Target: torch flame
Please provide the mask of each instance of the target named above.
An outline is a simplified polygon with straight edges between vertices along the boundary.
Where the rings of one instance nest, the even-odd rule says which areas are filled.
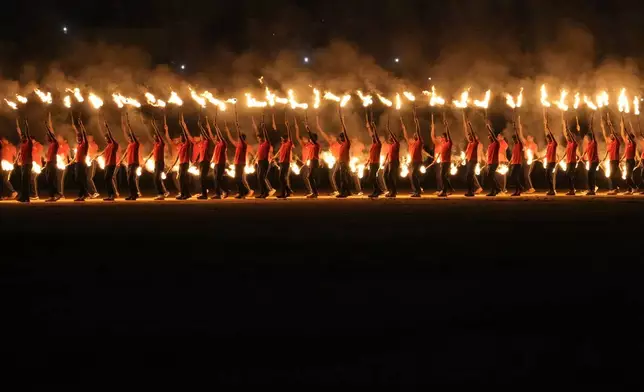
[[[287,93],[288,97],[288,100],[290,104],[292,109],[298,109],[296,108],[306,109],[308,108],[308,104],[304,103],[298,103],[295,99],[295,95],[292,89],[289,89]]]
[[[14,168],[14,164],[6,160],[2,160],[1,163],[1,167],[3,171],[12,171]]]
[[[579,92],[576,92],[574,98],[573,108],[576,110],[579,108],[580,102],[581,101]]]
[[[584,102],[588,107],[590,109],[594,111],[595,110],[597,110],[597,107],[588,96],[584,95],[584,99],[583,97]]]
[[[90,93],[88,97],[88,99],[90,103],[94,108],[95,109],[99,110],[101,106],[102,107],[104,102],[103,101],[102,99],[93,93]]]
[[[467,89],[462,92],[460,96],[460,100],[453,100],[453,104],[455,107],[464,109],[468,106],[469,94],[469,89]]]
[[[64,97],[63,102],[65,107],[70,108],[71,108],[71,97],[68,95]]]
[[[229,103],[230,103],[234,105],[237,103],[237,99],[235,98],[231,98],[229,99],[228,99],[224,102]]]
[[[640,114],[639,106],[640,102],[640,98],[637,96],[635,96],[633,100],[633,112],[634,114],[639,116]]]
[[[569,108],[567,104],[565,103],[567,95],[568,95],[568,91],[564,89],[562,89],[560,93],[560,97],[558,101],[554,102],[561,111],[567,111]]]
[[[377,96],[382,103],[387,106],[390,107],[393,105],[392,101],[386,98],[379,94],[377,94]]]
[[[35,92],[39,97],[43,103],[47,104],[51,104],[53,101],[52,96],[50,92],[46,93],[45,93],[38,89],[35,89]]]
[[[313,90],[314,94],[314,103],[313,105],[314,109],[318,109],[320,107],[321,95],[319,90],[314,88]]]
[[[265,89],[266,93],[266,97],[268,102],[271,107],[274,107],[275,105],[275,95],[272,93],[271,92],[267,86]]]
[[[249,93],[245,93],[246,98],[247,102],[247,106],[250,108],[264,108],[267,106],[267,102],[263,101],[259,101],[252,97],[253,96]]]
[[[139,108],[141,107],[141,104],[136,100],[134,98],[126,97],[118,93],[113,93],[112,96],[114,101],[119,108],[122,108],[127,105],[127,106],[131,106]],[[95,100],[99,97],[94,96],[94,100]],[[101,103],[102,106],[102,100],[99,99]],[[94,103],[91,104],[94,106]]]
[[[190,89],[191,96],[196,103],[203,108],[204,107],[206,106],[206,99],[202,96],[198,95],[193,89]]]
[[[220,111],[224,111],[226,110],[226,106],[224,102],[218,99],[214,98],[214,97],[211,92],[206,91],[201,95],[205,98],[212,104],[218,107]]]
[[[622,88],[620,92],[620,94],[618,98],[618,108],[620,113],[628,113],[630,112],[630,108],[629,101],[626,95],[626,89]]]
[[[599,93],[596,98],[597,103],[597,107],[600,108],[605,107],[603,106],[608,106],[609,102],[609,97],[607,92],[605,91],[603,91]]]
[[[474,105],[481,108],[487,109],[489,105],[489,103],[491,96],[491,90],[487,90],[485,94],[484,98],[482,101],[476,100],[474,101]]]
[[[28,99],[25,97],[17,94],[16,97],[16,98],[20,103],[25,104],[28,102]]]
[[[17,110],[17,104],[14,102],[10,101],[6,99],[3,100],[9,105],[7,106],[10,106],[13,110]]]
[[[430,106],[441,106],[445,104],[445,99],[437,95],[436,91],[434,86],[431,87],[431,92],[429,91],[423,91],[423,94],[429,96],[430,98],[429,102]]]
[[[362,103],[364,107],[367,107],[373,104],[373,102],[372,95],[364,95],[361,90],[357,90],[357,94],[362,101]]]
[[[155,107],[165,107],[166,103],[162,100],[157,99],[154,95],[146,91],[145,95],[148,104]]]
[[[351,95],[347,94],[343,96],[340,102],[340,107],[345,107],[348,102],[350,101],[351,97]]]
[[[324,95],[323,98],[327,100],[330,100],[335,101],[339,103],[341,100],[342,99],[338,96],[332,93],[327,91]]]
[[[402,101],[399,93],[397,93],[395,97],[395,102],[396,102],[395,106],[396,110],[400,110],[402,106]]]
[[[509,107],[514,109],[517,107],[513,96],[510,94],[506,93],[505,95],[506,99],[506,103]]]
[[[72,93],[78,102],[80,103],[84,102],[84,99],[81,93],[79,88],[76,88],[72,89],[66,89],[66,91]]]
[[[327,168],[331,169],[335,166],[336,160],[332,153],[329,151],[322,151],[321,156],[327,167]]]
[[[455,175],[458,173],[458,167],[452,162],[450,166],[450,175],[454,176]]]
[[[97,158],[97,162],[102,171],[103,170],[105,169],[105,160],[103,156],[102,155]]]
[[[527,149],[526,151],[527,159],[527,163],[528,165],[532,165],[534,159],[534,155],[532,150],[531,149]]]
[[[403,94],[409,101],[414,102],[416,99],[414,95],[412,93],[408,91],[404,91]]]
[[[291,162],[290,166],[292,173],[296,175],[300,175],[301,169],[296,163],[297,162]]]
[[[183,104],[183,100],[179,97],[177,93],[173,91],[172,90],[169,98],[167,101],[168,103],[173,104],[178,106],[182,106]]]
[[[39,164],[34,161],[32,165],[32,172],[36,174],[40,174],[42,172],[42,168]]]
[[[551,105],[549,101],[548,100],[548,96],[545,84],[542,84],[540,91],[541,91],[541,96],[540,100],[542,105],[545,107],[550,107]]]
[[[154,159],[148,159],[145,164],[146,171],[153,173],[155,168],[155,163]]]

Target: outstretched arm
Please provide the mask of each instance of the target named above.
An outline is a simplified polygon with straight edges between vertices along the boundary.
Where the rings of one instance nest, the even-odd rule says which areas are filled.
[[[349,140],[347,130],[343,115],[340,108],[339,107],[338,112],[342,128],[342,131],[345,137],[345,140]]]
[[[520,116],[517,116],[517,123],[518,133],[519,139],[524,146],[527,142],[527,141],[523,133],[523,130]]]
[[[285,116],[285,124],[287,131],[287,138],[288,140],[292,140],[291,130],[290,125],[287,118]]]
[[[299,146],[304,146],[304,144],[300,134],[300,129],[298,124],[297,117],[294,116],[294,120],[295,134],[296,135],[295,137],[298,142],[301,145]]]
[[[169,133],[169,128],[167,124],[167,118],[165,114],[164,116],[164,127],[165,139],[169,146],[170,144],[171,146],[171,139]]]
[[[424,144],[424,139],[423,139],[421,130],[419,122],[416,111],[415,107],[413,110],[413,115],[415,126],[416,133],[418,137],[418,138],[421,142],[421,144]]]
[[[493,129],[489,120],[486,120],[486,128],[488,132],[489,136],[490,135],[495,141],[497,137]]]
[[[194,139],[190,134],[186,123],[184,117],[183,113],[181,113],[179,122],[182,130],[182,133],[186,140],[191,141],[189,142],[194,143]]]
[[[390,136],[394,142],[398,142],[398,140],[394,133],[392,131],[390,127],[389,123],[387,123],[387,130]]]
[[[451,134],[450,130],[449,123],[445,117],[444,119],[444,125],[446,133],[447,139],[450,142],[452,142]]]
[[[252,124],[253,129],[255,133],[257,139],[259,139],[260,134],[259,129],[256,123],[254,116],[251,116]]]
[[[47,133],[48,137],[50,140],[51,141],[55,140],[55,134],[51,117],[51,111],[48,115],[48,119],[46,123],[45,122],[45,126]]]
[[[205,117],[206,129],[207,133],[210,140],[214,141],[215,139],[214,135],[213,135],[211,127],[207,116]]]
[[[608,136],[605,129],[603,117],[602,117],[600,113],[600,125],[602,132],[603,135],[606,142],[608,142]]]
[[[327,143],[331,144],[332,142],[332,140],[329,135],[325,132],[320,123],[319,116],[316,116],[316,127],[318,131],[323,137],[327,142]]]
[[[409,141],[409,137],[402,115],[400,115],[399,118],[401,126],[401,128],[403,132],[403,136],[405,140],[406,141],[408,142]]]
[[[236,141],[234,137],[233,137],[231,132],[227,124],[227,122],[226,120],[224,124],[226,133],[227,133],[228,139],[229,140],[234,143],[237,143],[237,139]]]

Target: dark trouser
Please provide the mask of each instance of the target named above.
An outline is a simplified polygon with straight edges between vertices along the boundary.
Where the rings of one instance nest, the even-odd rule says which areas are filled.
[[[207,181],[208,183],[208,176],[210,168],[210,162],[204,161],[203,161],[199,163],[200,183],[201,195],[206,196],[207,196],[208,192]],[[159,190],[159,194],[165,193],[165,191],[161,192]]]
[[[308,175],[305,179],[307,186],[310,190],[312,195],[318,195],[317,178],[317,174],[319,170],[319,160],[315,159],[311,159],[310,163]]]
[[[236,182],[239,195],[244,196],[248,195],[250,193],[250,189],[246,177],[245,168],[246,164],[235,164],[235,182]]]
[[[10,179],[12,171],[5,171],[3,170],[2,172],[3,192],[5,192],[9,195],[10,195],[15,192],[15,190],[10,181]]]
[[[450,162],[441,162],[440,166],[441,180],[441,193],[445,193],[445,194],[453,190],[449,177],[449,175],[451,164]]]
[[[526,185],[528,189],[533,189],[534,187],[531,180],[531,176],[535,166],[535,162],[533,160],[532,164],[528,165],[524,165],[524,177]]]
[[[130,197],[136,199],[138,196],[137,175],[136,171],[139,166],[138,164],[132,164],[128,165],[127,172],[127,180]]]
[[[389,195],[395,196],[397,193],[397,178],[400,164],[397,160],[396,162],[390,162],[386,164],[385,171],[385,179],[386,185],[389,191]]]
[[[571,163],[567,163],[566,175],[568,180],[569,185],[569,189],[570,193],[575,191],[575,187],[576,173],[577,165],[576,161]]]
[[[338,183],[337,179],[340,172],[340,166],[337,162],[329,173],[330,175],[330,182],[332,187],[335,192],[339,192]]]
[[[91,165],[88,167],[87,172],[87,176],[88,192],[92,195],[98,193],[95,184],[93,180],[94,177],[96,172],[97,162],[95,161],[91,161]]]
[[[287,191],[289,188],[288,180],[290,169],[290,163],[288,162],[282,162],[284,163],[279,163],[279,167],[280,171],[279,175],[280,191],[280,196],[286,196]]]
[[[30,192],[32,164],[25,164],[21,166],[21,180],[19,200],[29,200]]]
[[[473,161],[468,161],[466,167],[466,180],[468,192],[468,194],[474,194],[477,189],[477,187],[475,183],[475,178],[476,166],[477,162]]]
[[[113,198],[116,196],[115,187],[114,176],[116,168],[116,165],[110,165],[105,167],[105,171],[104,180],[107,192],[108,199],[109,198]]]
[[[640,178],[639,187],[641,191],[644,191],[644,162],[641,162],[642,166],[640,168]]]
[[[380,166],[379,163],[370,163],[369,168],[369,182],[372,184],[373,188],[373,194],[376,195],[381,194],[382,190],[379,183],[378,176],[378,171]]]
[[[496,179],[496,171],[498,167],[498,163],[496,164],[489,164],[487,168],[487,177],[486,182],[489,183],[490,187],[490,192],[494,194],[497,194],[501,192],[501,189],[499,184],[497,180]]]
[[[634,175],[635,160],[633,159],[628,159],[625,161],[626,171],[626,182],[627,190],[632,192],[636,187],[636,186],[633,179]]]
[[[621,172],[619,168],[619,161],[615,160],[611,160],[610,163],[610,169],[611,171],[609,181],[609,188],[611,191],[619,189],[618,188],[618,184],[620,179],[621,173]]]
[[[412,162],[411,165],[411,169],[409,173],[409,177],[412,188],[412,192],[415,194],[420,194],[421,192],[420,179],[420,167],[422,163],[420,162]]]
[[[588,176],[588,191],[591,192],[595,192],[596,186],[596,172],[599,165],[599,162],[591,162],[589,166],[589,169],[587,174]]]
[[[165,170],[165,165],[163,161],[155,161],[154,176],[154,184],[158,195],[164,195],[168,192],[163,182],[162,176]]]
[[[180,196],[187,197],[191,197],[190,190],[190,182],[188,170],[189,168],[189,163],[181,163],[179,166],[179,170],[178,175],[180,187]]]
[[[257,173],[257,178],[260,195],[264,196],[268,195],[271,188],[271,185],[268,180],[269,160],[259,160],[258,163]]]
[[[339,191],[341,195],[351,195],[351,174],[349,164],[346,162],[339,162],[339,168],[340,182]]]
[[[32,171],[31,174],[31,181],[32,187],[31,185],[30,193],[31,197],[36,198],[40,197],[39,196],[38,187],[38,176],[40,175]]]
[[[556,184],[556,173],[557,163],[555,162],[549,162],[547,165],[545,172],[545,176],[548,184],[549,189],[549,193],[553,193],[555,192]]]
[[[45,164],[44,171],[47,187],[49,194],[51,198],[58,196],[57,179],[57,171],[56,162],[50,161]]]
[[[75,163],[75,180],[78,187],[79,188],[78,195],[79,198],[83,198],[87,196],[87,175],[86,171],[87,167],[84,163]]]
[[[219,163],[215,165],[214,172],[214,176],[215,196],[221,196],[223,192],[228,192],[226,188],[225,182],[225,163]]]
[[[61,195],[64,195],[65,183],[66,178],[71,166],[67,165],[66,165],[64,169],[60,170],[60,168],[57,172],[57,176],[59,187],[59,191]]]
[[[510,177],[514,183],[515,187],[515,193],[520,194],[523,190],[523,181],[522,177],[523,173],[523,169],[521,164],[512,164],[511,167]]]

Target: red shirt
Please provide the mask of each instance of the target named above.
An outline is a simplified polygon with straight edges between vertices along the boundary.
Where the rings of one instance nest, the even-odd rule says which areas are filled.
[[[75,162],[78,163],[85,164],[85,160],[87,156],[88,150],[88,146],[87,142],[82,142],[77,145],[76,149]]]
[[[442,142],[441,147],[441,163],[446,163],[451,161],[451,154],[452,146],[453,144],[451,140],[446,140]]]
[[[59,144],[57,140],[54,139],[50,141],[47,152],[46,157],[46,161],[49,162],[56,163],[57,161],[56,156],[58,153]]]
[[[89,142],[88,149],[88,155],[91,159],[95,158],[98,153],[99,148],[96,142],[92,141],[93,142]]]
[[[627,138],[626,141],[625,155],[626,159],[633,159],[635,158],[636,150],[636,146],[634,142]]]
[[[345,163],[349,163],[350,159],[350,150],[351,144],[350,140],[346,139],[345,141],[340,143],[339,154],[339,161]]]
[[[197,161],[198,158],[201,150],[201,146],[203,145],[203,141],[201,141],[193,143],[192,157],[191,161]]]
[[[190,163],[190,141],[185,141],[187,142],[179,143],[178,147],[179,163],[182,164]]]
[[[556,150],[557,152],[557,142],[553,140],[547,144],[546,157],[548,163],[552,163],[557,161]]]
[[[378,140],[378,141],[373,143],[370,147],[369,156],[369,160],[370,164],[378,164],[380,161],[380,156],[382,148],[382,143]]]
[[[599,162],[597,144],[595,140],[592,140],[588,142],[586,153],[587,155],[586,157],[589,162]]]
[[[214,152],[213,159],[212,159],[215,164],[224,164],[226,161],[226,156],[227,146],[226,142],[222,141],[220,141],[215,144],[215,148]]]
[[[620,147],[620,143],[619,141],[616,137],[611,143],[610,141],[608,145],[609,159],[612,161],[618,161],[620,160],[619,153]]]
[[[16,147],[11,144],[3,144],[1,145],[2,149],[2,160],[8,161],[9,162],[13,162],[15,158],[16,154]]]
[[[534,142],[526,142],[524,149],[526,160],[528,157],[528,150],[532,152],[532,156],[533,158],[537,156],[537,152],[538,148],[537,144]]]
[[[234,164],[239,165],[246,165],[247,147],[248,145],[246,141],[240,139],[235,145],[236,149],[235,150]]]
[[[523,146],[521,142],[516,142],[513,147],[512,151],[511,162],[509,162],[513,165],[519,164],[519,166],[522,162],[522,154]]]
[[[33,143],[32,160],[37,162],[39,164],[41,163],[41,159],[43,147],[39,142],[35,141],[33,141]]]
[[[117,159],[118,143],[110,141],[109,140],[106,149],[105,147],[104,155],[105,161],[105,165],[108,166],[116,165],[117,163]]]
[[[28,139],[20,143],[20,152],[21,158],[20,160],[22,165],[28,164],[32,164],[33,162],[33,142],[30,138],[26,138]]]
[[[209,139],[205,139],[199,143],[199,162],[210,162],[211,158],[208,154],[208,151],[210,147],[210,141]]]
[[[127,164],[130,165],[138,164],[139,162],[139,149],[140,145],[138,142],[134,141],[133,142],[129,142],[126,150],[126,154]]]
[[[491,143],[488,147],[487,156],[487,161],[488,165],[494,164],[498,164],[499,162],[499,143],[496,139],[495,141]]]
[[[287,140],[287,141],[282,143],[279,150],[279,162],[282,163],[290,163],[291,151],[293,144],[291,140]]]
[[[307,150],[307,156],[305,160],[319,160],[320,145],[316,143],[310,141],[306,144]]]
[[[478,147],[479,143],[478,139],[468,143],[466,150],[466,160],[469,162],[477,162],[478,160]]]
[[[164,162],[165,158],[165,143],[161,140],[158,141],[153,144],[153,158],[155,162]]]
[[[566,150],[566,162],[569,164],[575,163],[577,160],[577,147],[578,145],[576,141],[571,141],[567,143]]]
[[[394,141],[393,143],[389,144],[389,149],[388,153],[389,157],[389,162],[399,162],[399,158],[400,144],[398,141]]]
[[[258,161],[264,161],[269,160],[270,151],[272,146],[270,142],[269,141],[265,141],[261,143],[260,143],[258,148],[257,157]]]
[[[339,143],[334,141],[334,142],[331,143],[330,148],[332,155],[337,159],[339,159],[339,157],[341,146]]]
[[[508,148],[508,144],[504,139],[499,141],[499,162],[507,162],[507,155],[506,153]]]
[[[409,152],[411,156],[411,162],[416,163],[422,162],[422,150],[423,144],[422,140],[418,139],[418,140],[411,139],[408,143],[409,143]]]

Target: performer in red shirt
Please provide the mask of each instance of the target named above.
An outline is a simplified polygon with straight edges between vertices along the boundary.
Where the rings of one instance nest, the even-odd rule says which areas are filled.
[[[1,160],[14,167],[17,156],[17,151],[15,146],[9,142],[7,138],[3,136],[0,140]],[[6,170],[2,167],[2,188],[4,188],[0,193],[0,198],[8,194],[10,199],[16,199],[18,194],[12,185],[10,181],[12,170]]]
[[[207,120],[207,130],[210,137],[213,141],[215,145],[212,160],[214,164],[214,187],[215,187],[213,199],[217,199],[226,198],[229,192],[228,191],[225,177],[225,173],[227,158],[227,144],[219,127],[217,121],[217,115],[216,113],[214,121],[215,134],[213,134],[209,123]]]
[[[609,112],[606,116],[606,121],[610,129],[610,133],[608,136],[603,121],[600,116],[600,124],[607,148],[606,154],[602,162],[608,158],[610,163],[610,169],[611,171],[609,181],[609,190],[608,195],[618,195],[618,184],[620,180],[621,172],[619,168],[620,152],[620,142],[611,122]]]
[[[329,181],[332,187],[333,191],[332,196],[339,195],[339,190],[338,185],[339,181],[337,180],[339,176],[339,166],[338,162],[339,158],[340,146],[339,137],[333,138],[331,137],[325,132],[320,123],[319,116],[316,116],[316,126],[318,131],[327,142],[329,146],[329,150],[335,159],[336,162],[333,167],[329,167]]]
[[[263,117],[260,125],[261,133],[257,126],[253,117],[253,125],[259,145],[258,146],[256,158],[257,164],[257,177],[259,192],[255,197],[263,199],[271,195],[274,191],[267,177],[270,165],[269,158],[271,154],[272,147],[266,126]]]
[[[140,148],[140,144],[130,125],[128,112],[127,111],[123,117],[122,115],[121,124],[124,135],[128,143],[123,159],[126,159],[127,167],[127,180],[129,192],[129,196],[124,200],[135,201],[139,195],[137,184],[137,169],[139,168],[140,160],[140,156],[139,152]]]
[[[295,121],[296,139],[301,147],[302,151],[302,157],[303,169],[301,173],[304,179],[305,185],[309,192],[306,197],[309,198],[318,198],[318,192],[316,176],[319,168],[319,157],[320,147],[317,141],[317,135],[312,133],[308,124],[307,118],[305,116],[304,124],[307,131],[307,136],[300,137],[300,131],[296,118]]]
[[[523,179],[521,178],[523,173],[522,165],[523,159],[523,152],[524,146],[522,140],[525,140],[522,133],[520,118],[520,115],[517,120],[519,125],[513,122],[514,133],[513,136],[513,142],[514,142],[510,164],[511,164],[511,179],[513,180],[515,187],[515,191],[511,196],[520,196],[523,189]]]
[[[208,200],[208,180],[212,156],[211,151],[211,147],[213,144],[213,140],[203,126],[199,118],[197,122],[200,131],[201,137],[200,136],[201,141],[194,146],[197,151],[195,158],[195,160],[198,164],[199,168],[200,186],[201,195],[196,198],[200,200]],[[204,122],[208,123],[208,118],[206,117]]]
[[[335,196],[338,198],[345,198],[351,196],[350,186],[351,188],[351,176],[349,164],[350,162],[350,156],[351,142],[348,136],[346,125],[340,108],[338,108],[338,115],[339,115],[342,128],[342,132],[339,136],[339,141],[340,147],[338,164],[339,164],[340,179],[339,194]]]
[[[397,180],[400,167],[400,144],[398,140],[391,130],[389,125],[389,121],[387,121],[387,131],[389,135],[388,150],[385,160],[385,182],[388,189],[386,196],[388,198],[396,198],[397,194]]]
[[[378,172],[380,169],[380,157],[382,149],[382,143],[378,134],[376,125],[372,120],[371,124],[367,118],[366,126],[372,141],[369,152],[369,156],[367,164],[369,169],[369,182],[372,183],[373,191],[369,197],[375,199],[384,193],[380,185],[378,177]]]
[[[488,132],[488,137],[490,144],[487,151],[487,182],[491,183],[491,190],[486,196],[493,197],[497,195],[501,192],[501,189],[495,175],[499,164],[499,142],[490,124],[489,120],[487,120],[486,125]]]
[[[146,166],[149,159],[153,159],[154,165],[154,183],[157,194],[154,200],[159,201],[163,200],[170,195],[166,188],[163,181],[163,174],[165,171],[165,152],[166,142],[171,143],[165,115],[164,117],[164,128],[165,132],[163,135],[158,127],[154,118],[151,119],[151,124],[153,132],[153,142],[154,142],[152,150],[144,161],[144,166]]]
[[[105,163],[104,171],[105,169],[104,180],[107,192],[107,197],[102,200],[107,201],[114,201],[117,196],[115,173],[118,161],[117,156],[119,146],[114,138],[107,121],[104,121],[104,130],[103,135],[107,144],[106,148],[95,157],[103,156]]]
[[[588,132],[585,137],[587,141],[586,151],[585,149],[583,156],[589,163],[588,178],[587,180],[588,184],[588,190],[586,195],[591,196],[595,196],[596,186],[596,172],[599,165],[598,150],[596,139],[594,135],[593,128],[594,112],[591,112],[590,122],[589,125]]]
[[[625,149],[624,154],[621,160],[625,161],[626,175],[626,183],[627,191],[623,194],[628,195],[632,195],[636,187],[633,177],[633,173],[635,166],[635,158],[637,151],[637,140],[633,132],[632,123],[630,131],[626,129],[623,116],[622,115],[620,122],[621,134],[622,138],[625,142]]]
[[[413,112],[413,116],[415,127],[415,134],[410,138],[407,132],[402,115],[400,115],[400,121],[404,139],[407,143],[409,153],[411,157],[411,169],[409,172],[409,177],[412,188],[412,192],[411,197],[416,198],[421,197],[422,189],[420,183],[420,168],[422,165],[422,155],[424,142],[421,135],[419,123],[414,108]]]
[[[549,187],[549,190],[546,195],[551,196],[555,196],[556,182],[556,173],[558,161],[557,150],[558,144],[554,135],[549,127],[547,117],[544,122],[544,130],[546,137],[547,145],[546,156],[547,164],[545,172],[545,176]]]
[[[58,191],[57,186],[57,156],[59,147],[59,143],[54,132],[54,130],[51,118],[51,113],[49,113],[47,122],[45,122],[46,134],[49,143],[46,155],[46,163],[44,168],[44,172],[48,190],[49,192],[49,197],[45,202],[54,202],[60,199],[61,195]]]
[[[29,127],[26,125],[24,132],[20,127],[19,119],[16,119],[16,128],[21,141],[20,146],[18,161],[21,167],[21,183],[20,192],[17,200],[20,202],[30,202],[30,193],[31,175],[33,164],[33,141],[29,132]]]
[[[280,192],[277,198],[286,199],[288,195],[287,191],[289,187],[288,183],[288,179],[290,168],[290,162],[292,149],[293,145],[291,137],[291,133],[288,119],[285,118],[285,122],[287,133],[286,135],[281,136],[281,145],[279,150],[274,159],[278,157],[279,161],[280,175],[279,174],[280,188]]]
[[[235,155],[234,159],[235,171],[235,180],[238,190],[238,194],[234,197],[237,199],[242,199],[252,196],[253,192],[248,185],[245,170],[247,159],[247,151],[248,145],[246,139],[246,135],[242,133],[238,121],[235,122],[237,138],[233,137],[233,136],[225,121],[225,128],[228,138],[235,147]]]
[[[93,179],[95,175],[98,164],[96,161],[98,154],[99,147],[95,141],[93,136],[88,134],[88,156],[90,160],[90,164],[87,170],[88,177],[87,181],[89,194],[92,199],[100,197],[95,184]],[[82,121],[79,121],[80,126],[84,128],[84,125]],[[85,130],[86,134],[88,132]]]
[[[195,139],[190,134],[187,126],[185,122],[183,114],[180,115],[179,123],[181,130],[178,146],[178,153],[175,162],[172,166],[173,168],[177,161],[179,162],[179,174],[180,192],[176,199],[179,200],[186,200],[192,197],[190,190],[190,180],[188,171],[191,160],[191,149],[195,143]]]
[[[65,182],[68,174],[74,168],[71,166],[72,160],[70,154],[70,147],[68,141],[59,134],[57,136],[57,140],[59,144],[57,160],[57,180],[59,185],[58,189],[62,199],[66,198],[65,197],[64,192],[65,186]]]
[[[468,191],[465,195],[467,197],[474,197],[475,193],[478,188],[476,184],[476,166],[478,162],[478,149],[480,142],[478,137],[474,131],[471,123],[467,119],[464,110],[463,113],[463,119],[464,131],[467,136],[468,140],[466,151],[466,171],[467,169],[466,179]]]
[[[31,178],[31,182],[30,193],[31,199],[37,200],[39,199],[38,178],[42,171],[42,165],[43,159],[42,155],[43,151],[43,145],[37,141],[33,135],[31,135],[33,146],[33,150],[32,155],[33,163],[41,167],[41,171],[39,172],[34,171],[32,166]],[[25,120],[25,124],[27,128],[29,127],[27,119]]]
[[[74,201],[80,202],[84,201],[88,195],[87,188],[87,168],[85,160],[88,152],[88,145],[87,136],[83,127],[77,128],[72,114],[72,126],[76,136],[77,142],[76,153],[74,158],[75,166],[75,180],[79,189],[78,198]]]
[[[569,129],[562,113],[562,125],[567,144],[565,153],[562,159],[566,159],[566,174],[569,184],[569,192],[565,195],[569,196],[573,196],[576,194],[575,189],[575,185],[578,151],[578,144],[573,133]],[[579,132],[579,124],[577,128]]]
[[[431,136],[436,146],[440,145],[440,166],[441,190],[438,196],[441,197],[447,197],[449,192],[452,188],[449,178],[449,173],[451,165],[451,152],[453,143],[452,140],[449,125],[444,116],[443,121],[445,131],[442,136],[442,141],[435,138],[435,126],[432,121]],[[438,154],[436,151],[434,155]]]
[[[510,162],[509,162],[507,157],[507,153],[509,146],[503,134],[504,133],[500,133],[496,136],[499,142],[499,165],[504,165],[509,167]],[[507,171],[505,174],[499,173],[497,170],[496,176],[500,178],[499,184],[500,184],[503,193],[507,193]]]

